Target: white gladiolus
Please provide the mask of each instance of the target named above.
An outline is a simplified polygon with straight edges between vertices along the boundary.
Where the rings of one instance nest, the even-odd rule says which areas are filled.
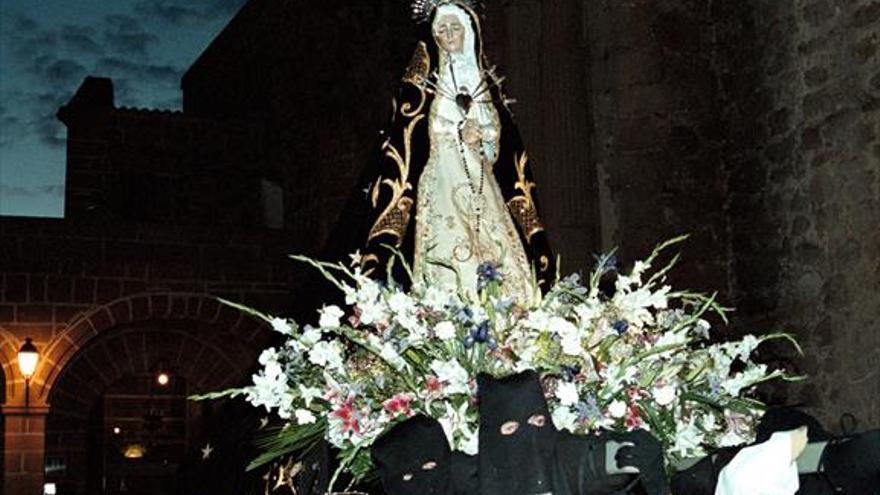
[[[340,319],[344,316],[344,312],[339,307],[334,305],[330,305],[323,308],[320,312],[319,326],[323,328],[338,328],[340,325]]]
[[[570,407],[556,407],[551,414],[552,420],[557,429],[562,429],[574,432],[576,428],[576,423],[579,415],[576,412],[572,411]]]
[[[581,336],[578,328],[571,322],[563,318],[554,316],[548,320],[548,327],[550,331],[561,337],[561,342],[564,354],[575,356],[580,355],[583,351],[581,344]]]
[[[275,318],[271,319],[271,325],[273,329],[277,332],[287,335],[291,335],[293,333],[294,327],[289,320],[281,318]]]
[[[525,323],[525,327],[540,331],[548,330],[549,325],[550,315],[540,309],[530,312]]]
[[[359,317],[361,323],[365,325],[369,325],[384,321],[388,318],[388,313],[383,303],[378,301],[374,301],[370,302],[363,302],[358,304],[358,307],[361,311]]]
[[[298,409],[294,411],[294,414],[298,425],[302,425],[311,424],[315,423],[317,419],[311,411],[306,409]]]
[[[627,411],[627,406],[625,402],[618,400],[614,400],[608,407],[608,412],[610,416],[614,418],[619,419],[624,417]]]
[[[404,369],[407,365],[406,361],[403,359],[391,343],[387,342],[382,345],[380,356],[395,369],[399,371]]]
[[[307,387],[303,385],[299,385],[299,389],[300,395],[306,406],[309,407],[314,399],[322,397],[323,393],[322,390],[315,387]]]
[[[434,329],[435,334],[440,340],[445,341],[455,338],[456,334],[456,327],[452,322],[448,321],[444,321],[437,324]]]
[[[331,369],[338,370],[343,370],[342,350],[340,344],[335,341],[322,341],[315,344],[309,353],[309,362],[322,367],[326,366]]]
[[[652,394],[656,403],[662,407],[668,406],[674,402],[676,398],[676,387],[670,384],[668,384],[654,388]]]
[[[555,393],[556,396],[559,400],[562,406],[571,406],[576,404],[579,400],[579,395],[576,384],[569,382],[562,382],[557,385]]]
[[[676,427],[675,443],[672,449],[672,451],[684,456],[692,456],[699,455],[701,449],[701,445],[704,441],[704,435],[701,430],[697,427],[693,421],[684,422],[678,421]]]
[[[304,332],[300,337],[299,340],[307,349],[312,347],[321,340],[322,334],[321,330],[315,327],[307,326]]]
[[[444,390],[446,394],[465,394],[469,393],[468,381],[469,377],[467,372],[456,359],[452,359],[447,361],[434,360],[431,364],[431,368],[434,372],[439,380],[445,384]]]
[[[278,358],[278,351],[274,348],[268,348],[261,352],[260,356],[258,357],[258,361],[260,365],[266,366],[270,362],[276,362]]]
[[[414,300],[408,295],[402,292],[395,292],[388,300],[388,305],[391,310],[398,315],[411,314],[416,311],[416,306]]]

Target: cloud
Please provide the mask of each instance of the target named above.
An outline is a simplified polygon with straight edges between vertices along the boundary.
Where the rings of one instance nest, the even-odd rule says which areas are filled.
[[[72,51],[82,53],[97,55],[104,55],[105,49],[95,41],[95,29],[89,26],[84,27],[66,24],[61,26],[60,31],[61,40],[66,47]]]
[[[129,56],[133,55],[146,56],[149,47],[159,41],[159,37],[144,30],[139,21],[133,17],[127,15],[113,14],[104,17],[106,25],[102,35],[110,50],[118,54]]]
[[[12,36],[12,44],[14,47],[12,51],[13,56],[13,60],[19,63],[25,63],[37,56],[46,56],[53,55],[57,52],[58,44],[58,38],[56,32],[37,31]]]
[[[46,67],[44,73],[44,79],[50,86],[68,88],[77,84],[87,75],[88,71],[84,66],[70,59],[59,59],[51,62]]]
[[[24,128],[21,124],[21,120],[17,116],[1,114],[0,117],[0,139],[0,148],[7,147],[25,135]]]
[[[17,186],[13,186],[6,184],[0,184],[0,195],[7,197],[43,197],[47,196],[55,198],[63,198],[65,193],[64,185],[58,184],[53,184],[30,187]]]
[[[177,84],[182,76],[184,69],[170,65],[134,62],[130,60],[117,57],[103,57],[97,61],[95,67],[100,72],[111,73],[119,76],[164,83]]]
[[[157,19],[175,24],[180,24],[210,20],[221,18],[228,18],[238,11],[247,0],[141,0],[134,4],[134,11],[149,18]]]
[[[187,30],[203,29],[205,25],[216,25],[232,16],[247,0],[134,0],[124,7],[101,14],[91,19],[66,18],[56,23],[24,11],[7,10],[1,17],[3,43],[9,47],[9,56],[2,70],[11,73],[0,93],[0,148],[6,149],[33,137],[48,146],[56,148],[65,144],[65,129],[55,116],[59,107],[67,103],[87,75],[111,77],[114,81],[115,101],[118,106],[176,108],[181,107],[180,80],[190,61],[181,60],[178,54],[166,49],[162,36],[173,35],[180,29],[176,26],[187,23]]]
[[[42,143],[52,148],[58,148],[66,146],[66,138],[65,129],[62,123],[55,119],[54,115],[50,117],[48,116],[35,122],[35,128]]]
[[[37,24],[35,20],[31,18],[20,13],[16,13],[14,17],[14,29],[19,32],[26,33],[35,31],[37,28]]]

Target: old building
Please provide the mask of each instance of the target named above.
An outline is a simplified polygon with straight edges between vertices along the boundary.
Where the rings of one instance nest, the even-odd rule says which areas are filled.
[[[346,238],[347,202],[387,115],[394,86],[412,51],[413,29],[400,2],[292,2],[275,0],[247,3],[183,77],[184,109],[176,112],[115,108],[112,81],[90,77],[58,115],[68,127],[66,218],[62,220],[0,218],[0,361],[3,367],[4,493],[33,493],[44,479],[57,481],[64,493],[94,493],[105,478],[119,490],[120,452],[150,439],[168,455],[138,474],[157,483],[201,459],[211,427],[202,405],[185,402],[185,396],[245,382],[270,334],[255,320],[217,302],[216,295],[271,311],[308,316],[312,279],[288,261],[286,253],[336,254],[358,240]],[[805,356],[795,363],[810,381],[775,391],[777,400],[806,403],[833,429],[840,414],[851,411],[864,426],[880,424],[880,381],[872,364],[880,354],[880,4],[871,0],[630,1],[520,0],[489,4],[486,27],[488,54],[504,74],[536,172],[548,232],[568,271],[589,267],[592,253],[616,246],[624,263],[643,256],[657,241],[690,232],[675,283],[704,290],[718,290],[721,301],[738,308],[728,333],[791,330],[804,343]],[[29,336],[42,356],[26,397],[15,354]],[[157,390],[154,377],[167,369],[177,382]],[[132,438],[116,437],[113,428],[133,426]],[[146,427],[162,414],[161,435]]]

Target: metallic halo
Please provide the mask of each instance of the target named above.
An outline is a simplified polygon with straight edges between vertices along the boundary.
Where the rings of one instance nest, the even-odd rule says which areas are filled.
[[[476,11],[480,6],[480,0],[412,0],[411,8],[412,18],[416,23],[424,23],[429,22],[436,8],[442,5],[451,4],[456,4],[461,5]]]

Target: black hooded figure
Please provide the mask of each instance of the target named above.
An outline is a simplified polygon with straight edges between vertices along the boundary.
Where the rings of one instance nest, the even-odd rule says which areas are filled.
[[[480,488],[481,495],[535,495],[542,494],[565,495],[573,494],[568,484],[557,453],[558,432],[552,422],[538,375],[533,370],[499,379],[483,374],[478,376],[480,424],[479,436]]]
[[[449,495],[451,484],[451,452],[444,432],[441,426],[435,419],[420,415],[408,419],[395,426],[376,440],[372,447],[372,456],[387,495]]]
[[[361,208],[369,213],[362,237],[360,264],[365,273],[382,280],[394,255],[386,246],[397,247],[412,266],[438,252],[438,259],[454,266],[460,263],[465,283],[477,276],[469,270],[479,262],[495,262],[500,251],[504,259],[505,287],[524,278],[533,269],[543,290],[547,290],[555,275],[555,262],[538,211],[529,158],[500,86],[500,80],[486,62],[478,16],[472,8],[474,2],[462,0],[418,0],[425,25],[394,102],[394,112],[375,158],[365,171],[362,182],[366,193]],[[423,172],[434,178],[434,170],[451,171],[467,178],[448,183],[451,192],[442,192],[443,179],[423,182]],[[440,40],[441,33],[459,34],[464,31],[465,43],[452,50]],[[420,211],[420,205],[433,204],[430,194],[443,195],[448,204],[436,211]],[[407,284],[407,279],[398,262],[392,272],[396,281]],[[439,21],[453,13],[457,24],[441,26]],[[436,236],[429,236],[427,225],[435,225]],[[436,245],[446,243],[445,252]],[[444,162],[436,165],[442,153]]]
[[[371,452],[379,473],[386,495],[477,495],[479,487],[478,478],[478,466],[476,457],[466,455],[460,452],[451,452],[444,431],[437,420],[423,415],[416,415],[394,426],[374,442]]]

